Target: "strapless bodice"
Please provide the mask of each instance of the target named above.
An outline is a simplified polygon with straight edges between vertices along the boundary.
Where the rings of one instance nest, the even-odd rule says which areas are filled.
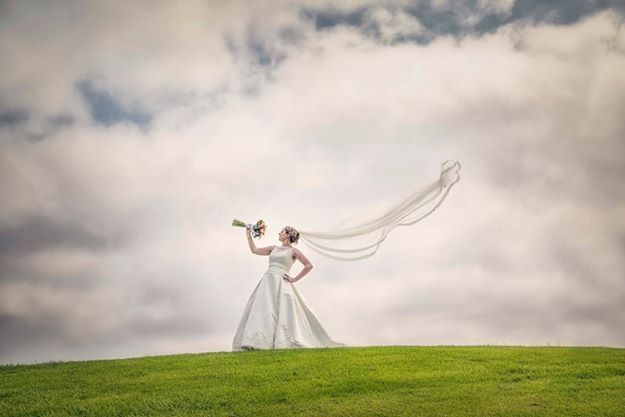
[[[294,262],[293,255],[293,251],[291,247],[276,246],[272,251],[269,256],[269,269],[284,271],[288,272],[290,269]]]

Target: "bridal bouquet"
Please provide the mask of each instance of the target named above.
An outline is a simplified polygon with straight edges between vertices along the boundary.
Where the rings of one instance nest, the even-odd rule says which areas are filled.
[[[251,227],[251,233],[253,237],[258,238],[262,237],[265,234],[266,226],[263,220],[259,220],[255,225],[250,225]],[[246,227],[249,225],[244,222],[240,220],[236,219],[234,219],[232,223],[232,226],[241,227]]]

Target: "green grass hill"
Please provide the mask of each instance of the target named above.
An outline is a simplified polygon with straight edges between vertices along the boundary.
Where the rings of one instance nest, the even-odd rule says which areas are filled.
[[[109,360],[50,362],[31,365],[0,365],[0,416],[225,416],[324,416],[478,416],[625,416],[625,349],[593,347],[439,346],[400,347],[379,347],[259,351],[247,352],[190,354]]]

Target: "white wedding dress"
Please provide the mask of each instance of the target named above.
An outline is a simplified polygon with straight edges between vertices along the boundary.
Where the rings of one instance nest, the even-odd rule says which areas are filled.
[[[291,247],[275,246],[269,256],[269,267],[254,290],[246,305],[233,341],[233,351],[260,349],[336,347],[345,346],[341,343],[333,341],[326,332],[313,313],[306,305],[304,300],[294,285],[284,280],[282,275],[288,273],[295,260]]]

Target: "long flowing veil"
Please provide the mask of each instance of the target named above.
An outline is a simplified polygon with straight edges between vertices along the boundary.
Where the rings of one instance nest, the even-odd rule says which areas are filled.
[[[388,209],[383,214],[352,225],[345,225],[348,221],[334,230],[321,231],[299,230],[301,240],[314,251],[324,256],[343,261],[352,261],[369,257],[376,253],[380,245],[394,227],[412,225],[425,218],[440,206],[453,186],[460,178],[459,173],[461,166],[459,162],[449,160],[442,163],[440,177],[434,181],[417,189],[406,198]]]

